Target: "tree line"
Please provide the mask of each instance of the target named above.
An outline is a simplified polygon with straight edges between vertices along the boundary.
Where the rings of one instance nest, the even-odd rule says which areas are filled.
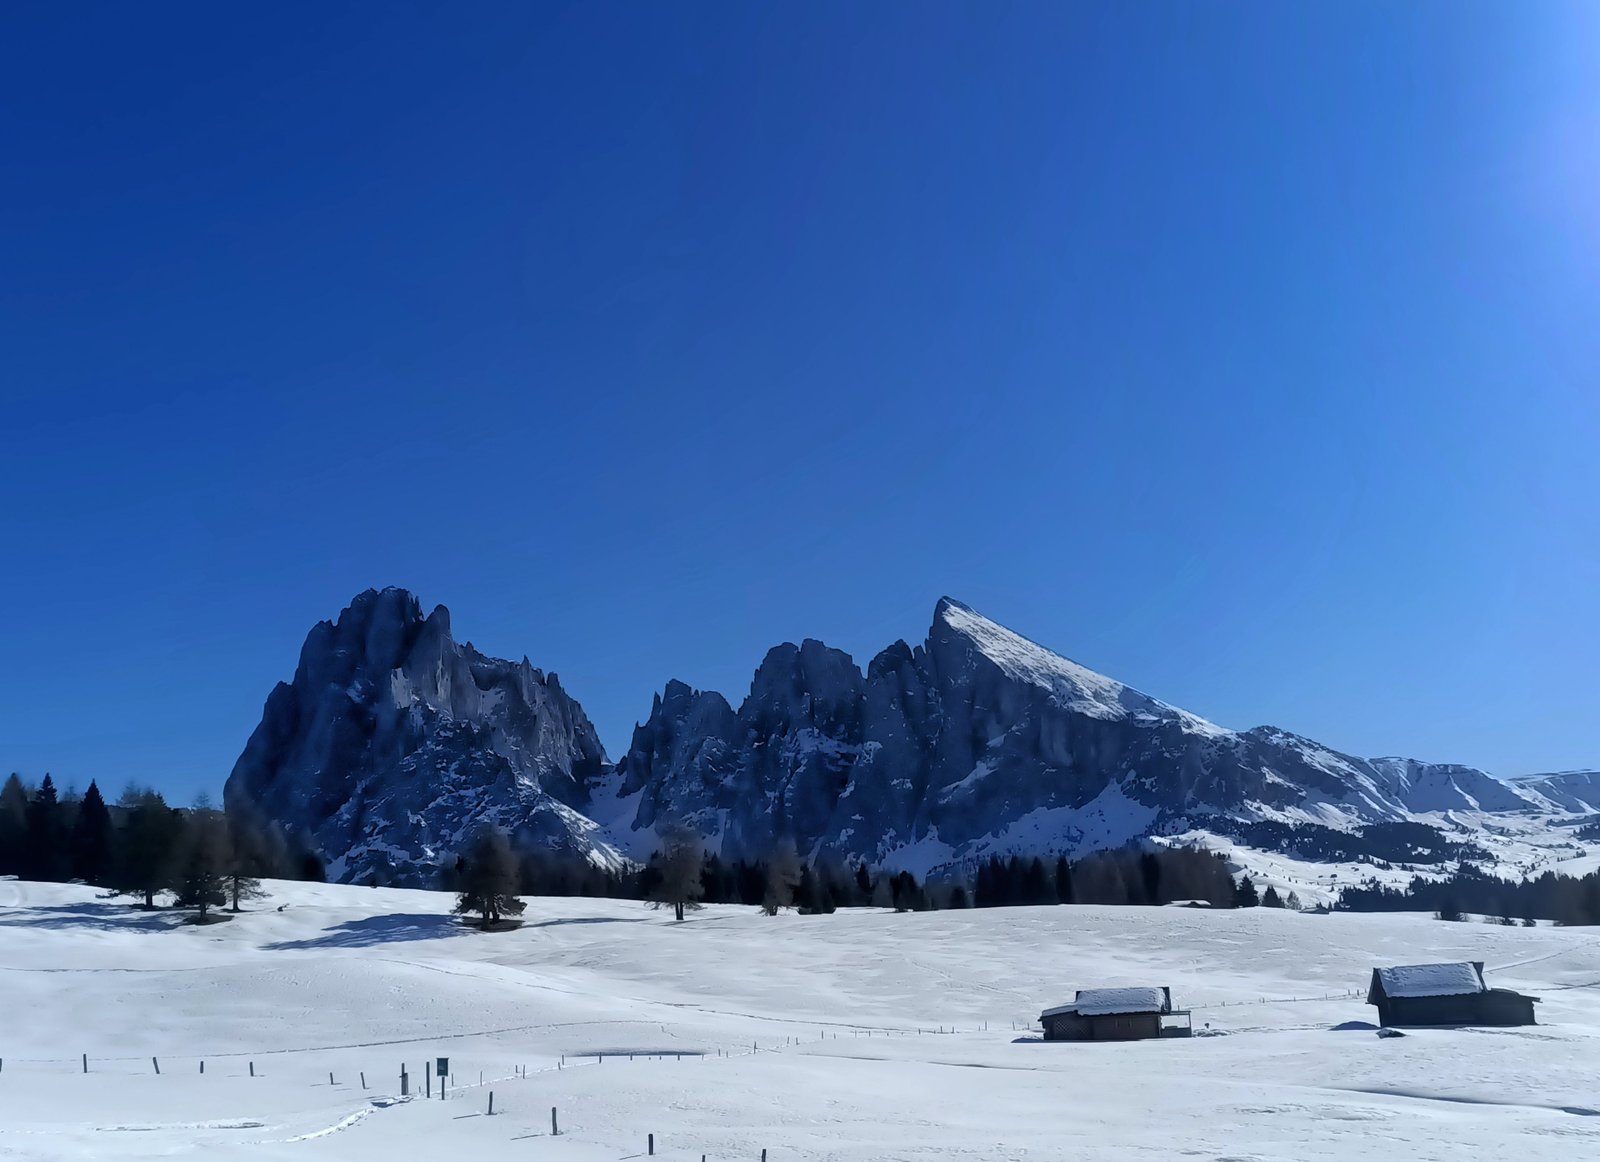
[[[48,882],[78,881],[138,898],[146,908],[154,908],[158,894],[171,893],[175,906],[194,910],[204,920],[213,908],[228,907],[236,913],[243,902],[260,896],[259,877],[281,874],[290,863],[288,848],[274,832],[251,831],[214,808],[203,797],[189,808],[173,808],[153,789],[130,785],[113,806],[108,804],[94,781],[82,795],[60,793],[48,774],[33,788],[13,773],[0,788],[0,874]]]
[[[458,893],[457,912],[478,914],[489,927],[521,911],[518,895],[584,895],[639,899],[657,908],[673,910],[676,920],[710,902],[755,907],[770,916],[792,908],[803,914],[827,914],[843,907],[881,907],[900,912],[979,907],[1074,904],[1159,905],[1188,901],[1215,907],[1300,907],[1293,893],[1281,897],[1272,885],[1260,892],[1248,875],[1236,883],[1223,855],[1195,847],[1126,848],[1092,853],[1075,860],[1065,857],[993,857],[965,871],[950,870],[928,883],[907,871],[875,870],[866,865],[803,860],[790,840],[779,840],[765,860],[728,860],[706,850],[705,838],[686,824],[670,823],[660,829],[658,847],[642,866],[608,870],[578,856],[542,852],[518,857],[506,833],[492,827],[479,830],[464,852],[442,868],[441,886]]]
[[[936,880],[924,881],[908,871],[803,859],[791,840],[779,840],[765,858],[727,860],[706,850],[705,839],[689,825],[674,823],[661,827],[657,849],[642,865],[606,867],[569,852],[518,851],[507,833],[496,827],[479,828],[462,852],[440,865],[439,886],[457,893],[457,911],[479,915],[488,927],[508,923],[523,911],[519,896],[582,896],[636,899],[673,911],[677,919],[708,902],[756,907],[770,916],[791,908],[805,914],[828,914],[842,907],[878,907],[903,912],[954,908],[1070,904],[1159,905],[1191,900],[1217,907],[1299,906],[1270,887],[1260,893],[1247,875],[1236,884],[1223,855],[1194,847],[1125,848],[1069,857],[993,857],[972,867],[944,870]],[[257,897],[262,876],[322,880],[323,864],[316,854],[292,849],[275,827],[253,827],[212,807],[203,797],[189,808],[174,808],[152,789],[130,786],[111,807],[93,782],[83,795],[60,795],[48,775],[34,788],[13,774],[0,789],[0,873],[47,881],[75,880],[135,896],[149,909],[163,893],[201,914]]]
[[[1506,880],[1468,864],[1442,880],[1414,877],[1406,887],[1396,888],[1374,882],[1345,888],[1337,905],[1340,910],[1367,912],[1398,911],[1432,911],[1444,919],[1460,919],[1468,912],[1497,918],[1506,924],[1518,921],[1529,924],[1541,919],[1567,925],[1600,925],[1600,871],[1574,877],[1547,871],[1536,878],[1518,881]]]

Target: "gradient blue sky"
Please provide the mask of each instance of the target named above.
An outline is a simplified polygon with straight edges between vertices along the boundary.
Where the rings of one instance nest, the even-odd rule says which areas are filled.
[[[1504,774],[1600,763],[1600,16],[1593,4],[1451,3],[1244,4],[6,5],[0,22],[0,606],[0,769],[215,794],[310,626],[366,587],[397,583],[451,607],[458,636],[561,673],[616,756],[668,677],[740,696],[769,645],[815,635],[865,660],[897,636],[919,640],[946,592],[1073,658],[1230,726],[1276,723],[1353,752],[1467,761]]]

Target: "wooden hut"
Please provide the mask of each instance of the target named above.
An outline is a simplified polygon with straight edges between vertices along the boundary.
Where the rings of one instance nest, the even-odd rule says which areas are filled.
[[[1072,1003],[1047,1009],[1040,1016],[1046,1040],[1101,1041],[1122,1041],[1172,1036],[1187,1036],[1191,1031],[1188,1010],[1173,1010],[1169,987],[1121,987],[1079,990]],[[1179,1017],[1185,1020],[1181,1025],[1172,1020]]]
[[[1507,989],[1489,988],[1483,980],[1483,962],[1458,962],[1374,968],[1366,1002],[1378,1008],[1381,1026],[1512,1026],[1536,1024],[1534,1006],[1539,1000]]]

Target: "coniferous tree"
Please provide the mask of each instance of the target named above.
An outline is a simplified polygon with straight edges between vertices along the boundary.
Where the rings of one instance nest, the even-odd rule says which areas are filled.
[[[73,828],[72,843],[73,875],[87,883],[102,886],[107,883],[112,873],[113,837],[111,817],[97,784],[93,779],[79,806]]]
[[[248,875],[236,858],[227,876],[225,890],[230,902],[229,910],[235,914],[241,911],[240,902],[265,898],[266,894],[258,878]]]
[[[183,820],[181,844],[174,884],[176,906],[195,910],[200,920],[204,921],[212,907],[220,907],[228,902],[228,879],[234,861],[227,822],[221,813],[202,804],[191,810]]]
[[[494,826],[485,826],[476,833],[461,863],[459,894],[454,910],[457,914],[480,913],[482,926],[486,931],[507,916],[520,916],[526,905],[518,897],[520,864],[504,831]]]
[[[1291,890],[1285,899],[1284,905],[1288,910],[1300,911],[1303,907],[1302,902],[1297,893]]]
[[[1062,855],[1056,861],[1055,881],[1057,900],[1059,904],[1072,904],[1076,902],[1072,865],[1066,856]]]
[[[126,811],[126,821],[121,830],[113,867],[111,886],[121,893],[142,896],[146,908],[153,908],[155,894],[173,887],[183,828],[181,820],[158,793],[147,788],[129,786],[118,803]]]
[[[785,838],[778,842],[767,862],[765,885],[760,909],[767,915],[774,916],[780,911],[793,906],[795,891],[800,883],[802,868],[793,840]]]
[[[287,869],[289,858],[287,846],[279,829],[271,823],[264,823],[243,814],[236,813],[227,815],[231,845],[231,861],[228,871],[226,888],[229,899],[229,911],[240,912],[240,902],[264,898],[266,894],[260,883],[262,877],[282,875]]]
[[[705,860],[702,837],[684,823],[669,823],[661,829],[659,849],[651,861],[655,875],[645,897],[652,907],[673,907],[676,921],[683,921],[685,910],[699,910],[704,893],[703,869]]]
[[[1261,901],[1254,882],[1247,873],[1241,879],[1238,884],[1235,895],[1235,903],[1237,907],[1258,907]]]
[[[902,871],[893,878],[892,885],[894,908],[898,912],[927,910],[928,904],[924,891],[910,871]]]
[[[872,878],[865,863],[857,865],[855,876],[856,897],[854,902],[858,905],[866,904],[870,899],[872,891]]]
[[[1043,862],[1039,857],[1033,857],[1023,868],[1021,890],[1021,902],[1030,905],[1054,904],[1056,900],[1056,892]]]
[[[1275,887],[1269,884],[1260,899],[1261,906],[1271,908],[1283,908],[1284,904]]]
[[[23,875],[27,867],[28,845],[28,809],[30,794],[17,773],[11,773],[0,790],[0,875]]]
[[[951,909],[965,909],[970,906],[967,892],[964,886],[956,883],[951,889],[949,893],[947,906]]]
[[[890,876],[886,873],[881,873],[875,881],[870,899],[871,906],[877,908],[893,908],[895,904],[895,896]]]
[[[66,880],[71,872],[70,854],[62,821],[62,811],[52,776],[46,773],[28,804],[27,819],[28,830],[26,872],[28,878],[40,881],[57,882]]]
[[[1168,898],[1163,893],[1162,861],[1155,852],[1143,852],[1139,858],[1140,878],[1143,898],[1140,902],[1151,905],[1158,905],[1168,902]]]

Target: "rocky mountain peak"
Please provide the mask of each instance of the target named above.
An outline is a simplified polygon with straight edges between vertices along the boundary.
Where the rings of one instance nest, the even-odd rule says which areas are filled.
[[[415,595],[391,587],[359,593],[334,621],[319,622],[307,636],[293,682],[278,685],[224,788],[228,810],[278,827],[300,847],[323,854],[333,878],[358,881],[370,876],[397,883],[432,883],[435,863],[457,850],[473,826],[490,820],[540,846],[563,847],[606,862],[620,858],[571,817],[587,806],[594,782],[608,769],[604,749],[582,708],[558,683],[527,664],[495,659],[453,639],[448,610],[439,605],[425,618]]]

